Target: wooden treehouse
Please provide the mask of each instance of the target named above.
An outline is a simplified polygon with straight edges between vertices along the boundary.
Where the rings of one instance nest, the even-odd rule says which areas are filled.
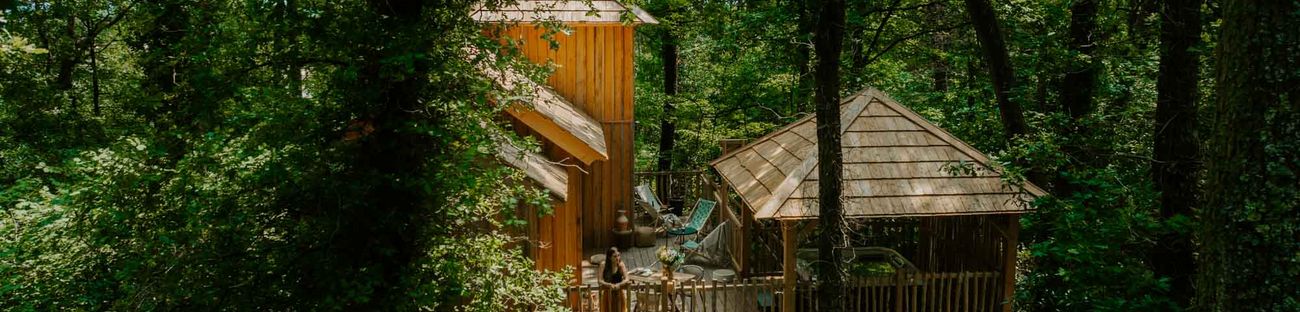
[[[556,64],[555,71],[543,85],[508,70],[481,69],[506,89],[523,90],[531,96],[506,108],[506,116],[519,134],[537,138],[543,145],[540,153],[528,153],[503,144],[499,157],[553,194],[552,214],[539,217],[534,206],[522,210],[528,222],[526,252],[541,270],[563,270],[572,276],[567,296],[573,310],[689,311],[815,311],[813,269],[817,229],[816,120],[810,116],[758,139],[722,141],[725,154],[710,164],[714,171],[634,173],[633,56],[635,26],[657,22],[638,8],[615,1],[520,1],[517,5],[472,13],[492,34],[521,43],[519,51],[532,62]],[[848,307],[855,311],[1009,311],[1014,283],[1018,217],[1028,209],[1025,203],[1044,193],[1034,185],[1012,186],[1003,181],[1000,169],[984,155],[873,88],[843,99],[842,108],[845,210],[853,229]],[[662,269],[653,253],[659,245],[683,250],[699,240],[685,266],[664,269],[660,280],[644,277],[615,296],[594,286],[594,253],[626,240],[613,231],[621,213],[639,228],[657,227],[646,244],[623,250],[627,268],[643,272]],[[702,207],[690,203],[716,203],[716,208],[687,210],[674,217],[701,221],[697,236],[669,237],[662,225],[657,196],[681,208]],[[572,31],[548,34],[542,23],[562,23]]]
[[[641,24],[658,22],[638,8],[613,1],[519,1],[516,5],[472,12],[472,17],[483,24],[488,33],[497,34],[504,40],[516,40],[521,55],[538,64],[554,63],[555,71],[542,86],[516,73],[483,68],[483,72],[509,89],[524,90],[532,96],[527,103],[514,103],[506,110],[515,131],[539,139],[543,151],[539,154],[523,152],[508,145],[501,148],[500,158],[525,172],[536,184],[549,190],[553,194],[552,215],[538,217],[534,211],[527,211],[530,243],[526,251],[542,270],[573,270],[575,281],[581,281],[584,250],[593,250],[611,245],[611,232],[619,210],[629,214],[633,207],[633,176],[634,156],[633,62],[634,28]],[[549,35],[542,23],[561,23],[572,31]]]

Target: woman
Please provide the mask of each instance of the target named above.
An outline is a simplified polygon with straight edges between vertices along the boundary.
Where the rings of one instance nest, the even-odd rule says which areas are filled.
[[[605,261],[601,263],[599,268],[600,276],[598,282],[602,287],[604,291],[604,297],[608,299],[608,304],[606,311],[622,311],[622,307],[625,301],[621,289],[627,285],[629,281],[627,274],[627,270],[621,258],[621,254],[616,247],[610,247],[605,254]]]

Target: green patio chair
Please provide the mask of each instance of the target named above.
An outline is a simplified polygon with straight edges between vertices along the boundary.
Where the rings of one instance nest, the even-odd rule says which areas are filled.
[[[693,235],[697,234],[711,215],[717,203],[713,201],[705,199],[700,199],[697,203],[696,207],[692,213],[688,223],[681,227],[669,229],[667,231],[670,235],[677,236]]]

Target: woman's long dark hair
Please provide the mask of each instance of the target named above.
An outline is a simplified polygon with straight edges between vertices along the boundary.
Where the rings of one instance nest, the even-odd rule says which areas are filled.
[[[612,277],[617,273],[624,273],[617,270],[621,270],[621,266],[617,263],[614,262],[614,254],[618,252],[617,247],[610,247],[605,254],[604,270],[601,276],[607,280]]]

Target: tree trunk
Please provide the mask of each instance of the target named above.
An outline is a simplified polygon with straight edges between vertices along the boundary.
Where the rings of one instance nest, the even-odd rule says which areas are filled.
[[[1009,55],[996,18],[996,13],[987,0],[965,0],[964,2],[988,66],[990,75],[992,81],[1007,144],[1012,144],[1015,137],[1027,134],[1027,127],[1021,105],[1016,101],[1012,101],[1011,94],[1016,85],[1013,68],[1010,62]],[[1028,180],[1037,185],[1047,187],[1048,174],[1031,168],[1027,175]],[[1018,158],[1015,163],[1021,166],[1027,166],[1026,161]]]
[[[1049,89],[1048,91],[1049,78],[1045,70],[1040,70],[1035,84],[1035,97],[1037,108],[1040,112],[1049,112]]]
[[[1166,223],[1176,218],[1190,218],[1196,207],[1198,194],[1197,175],[1199,168],[1200,141],[1196,139],[1198,86],[1200,65],[1199,54],[1195,50],[1201,36],[1200,13],[1201,0],[1167,0],[1162,3],[1160,38],[1160,61],[1157,88],[1157,100],[1154,141],[1154,159],[1151,170],[1155,187],[1160,193],[1160,216]],[[1165,232],[1158,239],[1152,258],[1152,266],[1158,275],[1170,278],[1171,298],[1184,307],[1189,306],[1193,291],[1191,278],[1194,271],[1193,248],[1190,232]]]
[[[93,114],[96,116],[100,116],[101,112],[101,103],[100,96],[101,94],[99,80],[97,58],[98,57],[97,48],[93,42],[92,42],[88,49],[89,51],[91,71]]]
[[[808,39],[813,31],[814,24],[813,17],[813,13],[809,5],[809,1],[817,1],[815,0],[794,0],[798,19],[797,27],[795,37],[795,58],[794,62],[798,72],[798,85],[796,86],[795,95],[793,100],[795,112],[806,112],[809,108],[809,102],[808,97],[812,89],[812,79],[810,79],[811,70],[810,65],[812,54]]]
[[[940,93],[944,93],[948,92],[949,86],[949,77],[950,67],[946,58],[943,57],[942,53],[936,53],[933,57],[931,73],[932,85],[935,92]],[[947,9],[946,4],[942,2],[937,2],[925,8],[925,13],[927,17],[927,22],[932,25],[942,25],[943,14]],[[936,51],[945,51],[948,47],[949,35],[949,31],[937,31],[930,35],[931,44]]]
[[[1097,0],[1075,0],[1071,6],[1071,19],[1069,28],[1070,40],[1070,48],[1075,55],[1067,66],[1060,87],[1060,98],[1063,107],[1073,121],[1062,131],[1070,139],[1062,147],[1063,152],[1079,162],[1067,164],[1064,170],[1068,171],[1095,164],[1099,155],[1086,139],[1092,136],[1091,128],[1086,124],[1085,118],[1094,111],[1093,96],[1096,82],[1097,64],[1093,59],[1096,46],[1095,37],[1096,19],[1098,8]],[[1065,174],[1057,174],[1053,188],[1059,194],[1067,196],[1080,190],[1080,186],[1070,182]]]
[[[1295,228],[1300,227],[1300,177],[1300,161],[1296,151],[1300,143],[1300,75],[1295,74],[1300,67],[1300,21],[1294,14],[1300,11],[1300,4],[1293,1],[1222,1],[1223,20],[1216,50],[1216,102],[1213,108],[1213,126],[1208,129],[1212,136],[1207,149],[1204,203],[1200,211],[1200,242],[1195,307],[1205,311],[1254,310],[1259,311],[1295,310],[1300,297],[1300,272],[1294,270],[1300,250]]]
[[[822,311],[840,312],[844,310],[844,271],[841,254],[848,241],[841,200],[842,176],[842,162],[840,112],[840,83],[839,70],[845,14],[843,0],[821,0],[814,38],[817,61],[815,71],[815,91],[819,177],[819,218],[822,235],[819,241],[819,258],[823,266],[818,272],[821,283],[818,289],[819,306]]]
[[[1065,74],[1061,88],[1061,100],[1066,110],[1073,119],[1078,120],[1092,112],[1093,106],[1092,94],[1095,87],[1096,67],[1092,60],[1097,44],[1095,40],[1096,19],[1098,7],[1096,0],[1075,0],[1071,7],[1071,21],[1069,29],[1071,40],[1071,49],[1082,57],[1075,57]]]
[[[672,158],[675,142],[675,126],[673,115],[675,110],[673,102],[676,100],[678,80],[678,47],[670,29],[662,29],[661,58],[663,63],[665,100],[663,104],[663,114],[661,118],[661,125],[657,169],[662,172],[672,171]],[[661,175],[657,183],[659,195],[668,195],[669,180],[667,175]]]
[[[65,34],[67,37],[67,45],[63,47],[63,51],[59,52],[60,56],[59,67],[55,83],[58,89],[68,96],[69,102],[67,111],[75,114],[79,110],[77,103],[77,95],[73,92],[74,84],[74,75],[75,68],[79,61],[78,49],[76,31],[76,18],[73,10],[65,8],[68,12],[66,17]]]
[[[1015,86],[1014,73],[995,13],[988,0],[964,0],[965,4],[975,30],[989,68],[1004,129],[1004,134],[1008,142],[1016,136],[1025,134],[1027,130],[1021,106],[1011,99],[1011,93]]]
[[[1159,6],[1164,9],[1164,1],[1146,0],[1129,0],[1129,13],[1127,23],[1127,27],[1130,39],[1133,43],[1135,51],[1145,51],[1152,35],[1149,30],[1148,26],[1147,18],[1154,13],[1160,13],[1155,8]]]
[[[301,50],[299,46],[300,32],[298,25],[300,22],[300,16],[298,12],[298,5],[297,0],[286,0],[283,5],[284,10],[283,14],[287,28],[286,33],[282,39],[282,41],[287,47],[290,57],[295,59],[301,57]],[[288,89],[296,97],[303,97],[303,66],[297,62],[291,62],[285,65],[284,70],[288,80]]]

